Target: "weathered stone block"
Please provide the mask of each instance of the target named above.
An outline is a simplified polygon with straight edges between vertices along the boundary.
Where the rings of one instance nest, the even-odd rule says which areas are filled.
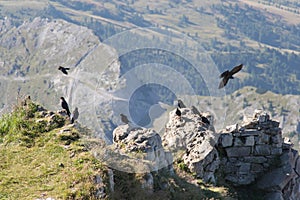
[[[271,153],[271,149],[269,145],[256,145],[254,149],[254,155],[260,155],[264,156],[272,154]]]
[[[272,144],[272,147],[281,148],[282,150],[282,143],[277,143],[279,144]]]
[[[245,143],[246,142],[241,139],[243,138],[235,137],[234,140],[234,146],[238,146],[236,147],[240,146],[244,146]]]
[[[272,136],[271,139],[271,144],[280,144],[281,142],[281,145],[283,141],[281,135],[274,135],[276,136]]]
[[[245,146],[254,146],[255,143],[254,136],[248,136],[250,137],[246,137]]]
[[[247,129],[246,131],[241,132],[241,134],[239,135],[244,136],[257,136],[261,134],[260,131],[259,131],[255,129],[249,129],[251,130]]]
[[[238,169],[238,167],[234,165],[230,164],[232,163],[227,163],[224,168],[225,175],[226,174],[233,173],[237,171]]]
[[[251,147],[230,147],[225,149],[228,157],[236,157],[249,156],[251,152]]]
[[[244,157],[244,161],[246,162],[255,163],[265,163],[267,162],[267,158],[266,158],[262,156],[252,156],[248,157]]]
[[[282,148],[278,147],[273,148],[275,147],[271,148],[271,154],[274,155],[281,155],[282,153]]]
[[[232,134],[222,134],[220,138],[222,147],[228,147],[232,146],[233,142],[233,138]]]
[[[255,174],[263,172],[265,170],[262,164],[253,163],[252,162],[250,171]]]
[[[273,136],[277,135],[281,133],[281,129],[277,127],[273,128],[275,127],[269,127],[263,131],[265,132],[265,133],[269,135]]]
[[[250,172],[251,164],[249,163],[242,163],[238,170],[239,174],[248,174]]]
[[[238,184],[241,185],[247,185],[252,183],[255,179],[254,175],[253,175],[249,173],[247,174],[239,174],[238,177]]]
[[[256,144],[269,144],[270,136],[266,134],[265,135],[262,131],[260,135],[260,136],[255,138],[256,142],[255,140]]]

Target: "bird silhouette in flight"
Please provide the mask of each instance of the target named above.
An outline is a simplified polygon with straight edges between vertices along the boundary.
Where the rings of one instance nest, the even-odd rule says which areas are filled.
[[[73,124],[75,120],[77,120],[79,116],[78,108],[76,107],[73,112],[72,114],[71,123]]]
[[[58,70],[59,70],[63,73],[67,75],[68,75],[67,69],[68,70],[70,70],[70,68],[66,68],[61,66],[59,66]]]
[[[234,79],[233,75],[241,70],[243,66],[243,64],[241,64],[239,65],[234,67],[231,71],[227,70],[220,75],[220,78],[223,78],[220,83],[218,88],[220,89],[224,87],[228,82],[229,79]]]
[[[65,100],[64,97],[60,97],[61,103],[61,107],[66,110],[68,116],[70,117],[70,113],[71,114],[69,109],[68,104]]]

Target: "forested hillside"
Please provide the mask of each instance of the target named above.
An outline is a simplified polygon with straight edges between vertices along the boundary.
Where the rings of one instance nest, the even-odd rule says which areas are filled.
[[[300,76],[299,64],[300,35],[299,4],[295,1],[220,1],[216,0],[199,2],[190,0],[173,0],[161,2],[132,0],[100,2],[79,0],[75,1],[56,0],[37,4],[27,4],[22,8],[5,3],[0,12],[2,17],[8,16],[14,18],[14,24],[18,26],[25,19],[32,19],[37,16],[42,16],[55,19],[60,18],[90,28],[102,41],[124,31],[139,27],[157,27],[161,30],[160,34],[171,34],[164,27],[183,33],[197,44],[205,48],[207,55],[211,57],[220,71],[227,69],[242,62],[245,66],[243,71],[245,76],[241,76],[239,81],[233,82],[226,90],[230,93],[243,86],[253,86],[283,94],[300,94]],[[132,54],[132,61],[128,56],[125,64],[121,63],[125,69],[141,55],[142,63],[151,62],[150,58],[144,57],[145,51],[140,51]],[[171,66],[178,65],[186,66],[185,61],[181,62],[165,56],[159,59]],[[178,48],[190,48],[194,45],[182,42]],[[195,80],[194,85],[205,86],[192,76],[193,71],[187,72]],[[208,92],[196,90],[202,95],[208,95]],[[143,38],[146,42],[150,39],[144,35],[139,35]],[[199,58],[199,52],[195,50],[193,54]],[[158,40],[162,38],[158,33],[157,38],[149,38]],[[174,44],[174,40],[169,42]]]

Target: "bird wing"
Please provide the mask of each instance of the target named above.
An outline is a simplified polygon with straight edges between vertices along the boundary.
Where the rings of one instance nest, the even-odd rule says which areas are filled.
[[[224,77],[221,81],[218,88],[220,89],[224,87],[224,85],[225,87],[228,82],[229,78],[228,77]]]
[[[243,65],[244,64],[240,64],[240,65],[234,67],[230,72],[231,76],[232,75],[238,72],[242,69]]]
[[[65,68],[65,70],[70,70],[70,68]]]
[[[227,70],[223,72],[219,77],[220,78],[227,76],[229,73],[229,71]]]

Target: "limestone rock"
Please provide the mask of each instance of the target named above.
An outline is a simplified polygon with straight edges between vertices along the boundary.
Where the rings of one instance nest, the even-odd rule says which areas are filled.
[[[170,149],[176,154],[176,151],[185,150],[185,152],[181,158],[188,167],[190,171],[196,173],[196,176],[203,179],[206,182],[210,182],[215,183],[216,179],[214,173],[219,167],[219,156],[218,152],[215,147],[216,141],[216,137],[214,133],[214,129],[211,124],[208,126],[202,122],[200,115],[196,114],[189,107],[181,109],[182,114],[180,119],[174,114],[175,110],[170,113],[170,119],[166,126],[166,131],[163,136],[163,143],[164,147]],[[228,141],[224,141],[225,145],[230,145],[230,135]],[[212,117],[210,117],[209,120],[212,120]],[[207,113],[206,116],[209,116]]]
[[[141,159],[146,160],[151,162],[152,170],[158,170],[162,168],[166,167],[172,164],[172,157],[166,154],[162,146],[162,141],[160,135],[152,129],[140,128],[131,128],[128,124],[119,126],[115,129],[113,133],[114,145],[116,145],[122,154],[126,155],[130,155],[131,152],[136,152],[134,153],[140,154]]]
[[[227,133],[229,134],[222,134],[219,139],[220,145],[225,148],[226,147],[228,147],[232,146],[233,142],[233,137],[231,133]]]

